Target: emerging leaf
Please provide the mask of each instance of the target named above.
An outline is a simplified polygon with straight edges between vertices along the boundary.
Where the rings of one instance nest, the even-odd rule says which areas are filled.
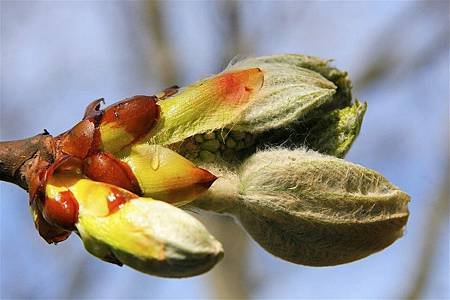
[[[273,55],[246,59],[238,62],[228,67],[225,71],[232,71],[255,67],[261,69],[264,76],[264,86],[254,95],[254,100],[242,113],[233,125],[233,129],[243,131],[247,131],[254,134],[263,132],[275,128],[281,128],[286,127],[300,120],[308,113],[319,107],[332,102],[336,93],[337,87],[334,83],[323,76],[310,66],[319,65],[326,65],[326,61],[317,59],[313,64],[305,64],[304,61],[311,61],[310,57],[299,55]]]
[[[253,100],[253,96],[261,87],[264,80],[264,76],[260,69],[256,68],[223,73],[197,82],[180,91],[174,96],[164,100],[159,103],[161,110],[161,120],[158,124],[155,129],[148,134],[144,140],[157,144],[166,145],[181,141],[197,133],[201,133],[222,128],[232,123],[239,115]]]
[[[346,263],[360,259],[383,249],[401,237],[409,215],[408,208],[409,196],[393,185],[379,173],[334,157],[322,155],[312,151],[279,149],[259,152],[247,159],[237,172],[222,171],[219,178],[204,195],[190,204],[201,209],[234,216],[257,242],[269,252],[285,260],[295,263],[313,266],[328,266]]]
[[[162,120],[155,129],[144,140],[150,143],[169,144],[171,148],[195,162],[204,166],[212,163],[238,165],[258,149],[273,146],[297,147],[308,146],[320,152],[343,157],[359,133],[365,106],[356,102],[352,106],[351,83],[346,73],[330,66],[329,61],[309,56],[289,54],[244,59],[227,67],[224,72],[191,85],[174,96],[161,102]],[[234,74],[250,73],[251,70],[258,70],[261,78],[261,87],[252,89],[247,102],[239,110],[227,106],[231,101],[224,101],[224,93],[218,93],[215,83],[227,76]],[[235,93],[227,92],[227,98],[242,99]]]
[[[146,198],[135,198],[126,203],[117,212],[105,217],[81,216],[77,227],[87,250],[94,255],[107,261],[114,259],[119,263],[127,265],[142,272],[163,277],[184,277],[197,275],[208,271],[219,261],[223,254],[221,245],[208,232],[199,221],[181,210],[167,203]]]

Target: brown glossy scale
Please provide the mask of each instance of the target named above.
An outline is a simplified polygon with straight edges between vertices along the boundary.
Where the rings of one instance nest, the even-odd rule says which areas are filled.
[[[75,225],[78,220],[78,212],[79,208],[78,203],[70,190],[65,191],[59,192],[55,198],[47,197],[45,198],[43,208],[43,215],[47,222],[52,225],[57,226],[66,230],[75,230]]]
[[[31,167],[35,170],[33,176],[31,176],[29,184],[29,188],[30,204],[34,202],[39,199],[43,199],[44,191],[44,187],[48,179],[57,169],[64,170],[70,170],[81,167],[81,160],[77,158],[73,157],[69,155],[62,155],[56,161],[51,164],[50,163],[37,160],[35,163],[38,165]]]
[[[160,109],[156,102],[157,98],[154,96],[147,96],[139,95],[124,100],[106,108],[101,118],[99,126],[105,125],[111,123],[113,127],[122,128],[135,138],[131,143],[132,143],[149,132],[155,125],[159,119]]]
[[[78,158],[83,159],[89,154],[95,153],[99,150],[100,140],[101,139],[98,127],[110,123],[115,127],[122,128],[134,137],[133,142],[149,132],[155,125],[159,118],[160,111],[159,107],[156,103],[157,98],[154,96],[143,96],[139,95],[121,101],[108,107],[104,110],[100,110],[100,104],[104,102],[102,98],[94,101],[87,107],[83,120],[76,124],[73,128],[57,137],[56,156],[67,155],[71,155]]]
[[[28,183],[29,187],[28,191],[29,195],[30,205],[34,203],[43,193],[43,187],[45,183],[47,178],[48,170],[50,169],[51,165],[47,162],[38,159],[33,162],[33,166],[31,168],[33,171]]]
[[[108,152],[102,152],[89,156],[83,163],[83,173],[88,177],[93,180],[115,185],[130,191],[136,194],[142,194],[137,180],[128,164],[121,161]]]
[[[57,244],[58,243],[65,240],[70,236],[71,232],[52,225],[47,222],[42,215],[40,211],[37,211],[36,214],[34,221],[35,226],[39,233],[41,237],[43,237],[46,242],[50,244],[51,243]]]
[[[70,156],[64,156],[50,165],[41,166],[31,179],[29,192],[30,196],[30,204],[34,209],[36,215],[34,220],[35,226],[41,236],[49,243],[57,243],[66,239],[70,236],[71,230],[74,230],[74,225],[77,221],[78,211],[78,203],[74,197],[63,196],[63,199],[56,202],[64,202],[67,204],[59,203],[50,203],[55,200],[51,199],[48,203],[44,193],[44,187],[49,177],[57,170],[71,170],[80,166],[81,160]],[[44,210],[49,219],[43,216]]]
[[[76,125],[69,131],[60,136],[57,145],[57,151],[61,151],[64,155],[71,155],[80,159],[84,159],[92,150],[92,147],[94,143],[95,131],[97,130],[93,121],[89,119],[85,119]],[[56,153],[59,154],[61,155],[61,153]]]

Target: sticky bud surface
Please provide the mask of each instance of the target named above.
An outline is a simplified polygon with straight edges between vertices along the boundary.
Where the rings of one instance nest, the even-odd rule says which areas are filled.
[[[80,159],[84,159],[88,154],[91,149],[94,145],[95,139],[95,130],[96,130],[94,122],[91,120],[86,119],[81,121],[70,130],[59,137],[59,141],[57,146],[60,151],[65,154],[71,155],[75,157]]]
[[[122,162],[111,154],[105,152],[101,152],[90,156],[83,162],[83,171],[86,176],[93,180],[112,184],[130,191],[136,194],[141,194],[141,190],[137,181],[137,180],[128,164]]]
[[[52,196],[47,196],[44,201],[43,214],[46,220],[51,224],[62,228],[68,230],[74,230],[76,224],[78,220],[78,203],[72,193],[68,190],[59,192]]]
[[[115,153],[128,145],[138,140],[150,131],[158,121],[160,112],[159,107],[156,103],[156,97],[152,96],[136,96],[124,100],[105,109],[99,125],[101,140],[101,147],[105,152]]]
[[[50,177],[46,186],[46,197],[53,197],[69,191],[79,204],[78,217],[75,225],[86,248],[90,253],[105,261],[120,265],[124,264],[145,273],[165,277],[184,277],[198,275],[211,269],[223,256],[222,245],[212,237],[200,222],[190,215],[170,204],[148,198],[141,198],[128,191],[109,184],[98,182],[83,178],[73,172],[57,172]]]

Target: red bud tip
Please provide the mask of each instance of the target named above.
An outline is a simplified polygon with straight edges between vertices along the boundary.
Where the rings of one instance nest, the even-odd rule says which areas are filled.
[[[244,104],[241,102],[247,102],[249,97],[250,93],[261,88],[264,78],[262,70],[258,68],[254,68],[245,70],[232,72],[223,74],[217,77],[218,83],[218,88],[226,95],[225,99],[229,102],[235,104]]]

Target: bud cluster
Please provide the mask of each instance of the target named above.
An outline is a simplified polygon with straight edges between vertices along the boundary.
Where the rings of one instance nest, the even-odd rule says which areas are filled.
[[[100,110],[100,100],[95,101],[87,108],[84,118],[70,130],[54,138],[54,163],[35,166],[35,171],[30,179],[30,203],[34,223],[41,236],[49,243],[57,243],[67,239],[72,232],[77,232],[89,252],[102,260],[120,265],[124,264],[146,273],[166,277],[180,277],[193,276],[207,271],[219,261],[223,254],[222,247],[196,219],[170,203],[177,205],[186,204],[208,189],[217,178],[206,170],[197,167],[184,157],[169,149],[158,145],[140,144],[136,142],[159,122],[159,107],[154,96],[136,96]]]
[[[262,247],[277,256],[295,263],[317,266],[335,265],[360,259],[388,246],[401,236],[408,217],[408,196],[375,171],[342,160],[359,133],[367,105],[351,98],[351,83],[346,73],[330,66],[328,61],[313,57],[293,54],[249,58],[231,65],[219,74],[200,80],[184,88],[172,87],[155,96],[135,96],[100,110],[101,98],[89,105],[82,121],[54,139],[54,162],[36,161],[33,176],[28,179],[33,219],[40,234],[49,244],[65,240],[74,231],[80,236],[87,250],[100,259],[120,265],[124,264],[148,274],[170,277],[193,276],[207,271],[219,261],[223,253],[220,243],[193,217],[179,208],[194,207],[233,215]]]

